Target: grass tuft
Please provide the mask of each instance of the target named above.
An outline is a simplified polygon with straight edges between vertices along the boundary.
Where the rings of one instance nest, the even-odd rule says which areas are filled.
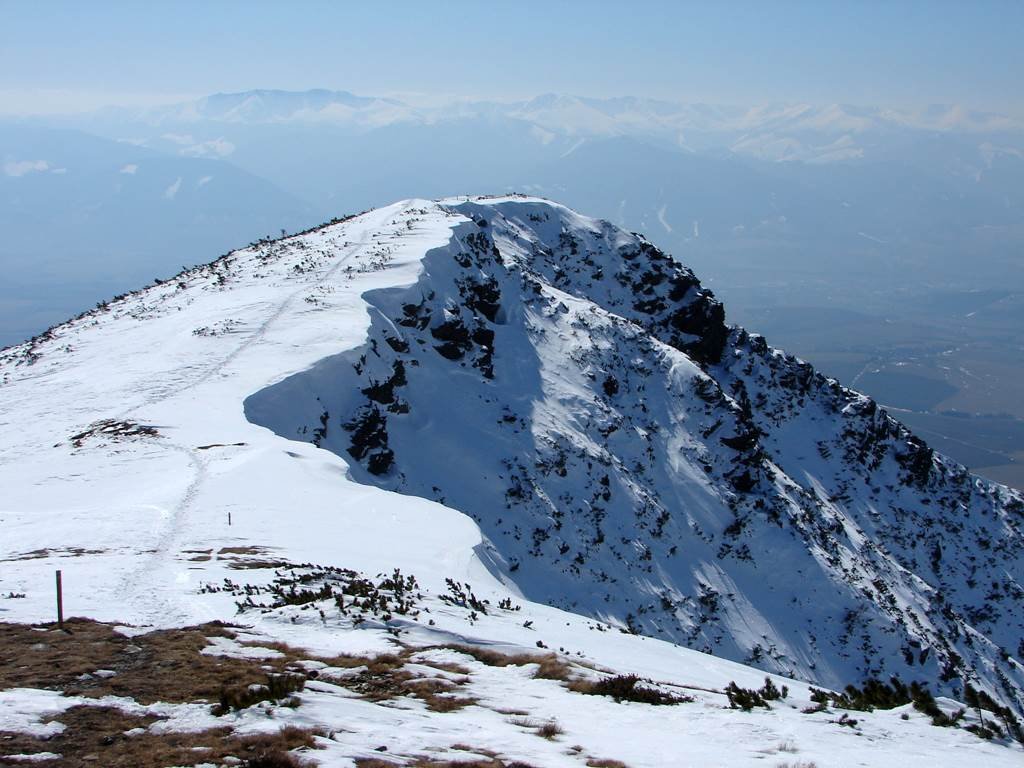
[[[653,705],[671,705],[694,701],[691,697],[666,693],[655,688],[639,685],[641,681],[637,675],[618,675],[613,677],[602,678],[598,680],[574,680],[569,683],[569,688],[575,692],[590,695],[609,696],[617,702],[629,701]]]

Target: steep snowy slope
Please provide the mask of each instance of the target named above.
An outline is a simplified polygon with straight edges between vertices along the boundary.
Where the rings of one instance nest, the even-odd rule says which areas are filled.
[[[416,215],[414,206],[398,205],[302,236],[241,250],[162,284],[111,303],[28,344],[3,351],[0,465],[5,492],[2,504],[3,546],[17,566],[4,568],[2,591],[43,593],[44,602],[4,605],[22,618],[49,618],[53,559],[83,555],[65,565],[69,610],[99,618],[170,625],[216,618],[194,595],[203,574],[182,551],[202,548],[220,536],[228,547],[236,538],[286,550],[297,562],[331,562],[343,536],[347,567],[374,571],[397,566],[415,573],[439,570],[438,562],[451,566],[450,576],[466,577],[479,536],[471,520],[438,505],[355,485],[344,479],[345,463],[312,446],[266,439],[266,431],[245,420],[243,398],[281,377],[365,340],[365,308],[358,295],[365,290],[415,281],[423,251],[447,242],[450,227],[445,217]],[[400,548],[384,564],[374,557],[368,542],[397,538],[411,534],[417,546]]]
[[[757,687],[765,674],[727,659],[829,686],[895,673],[958,696],[966,679],[1020,709],[1021,498],[975,479],[931,453],[867,400],[724,323],[723,309],[689,272],[640,238],[543,200],[499,198],[407,201],[279,241],[258,243],[98,309],[0,355],[0,622],[51,620],[54,568],[63,569],[67,612],[105,620],[167,628],[224,618],[248,624],[259,641],[281,640],[325,653],[381,653],[399,638],[414,645],[481,644],[508,650],[553,650],[583,665],[573,673],[632,672],[696,692],[694,706],[671,716],[578,694],[512,666],[494,673],[474,666],[468,683],[479,704],[454,713],[372,706],[325,684],[306,693],[297,715],[282,707],[275,722],[312,723],[342,733],[322,744],[335,765],[376,754],[381,722],[394,732],[394,759],[466,741],[538,765],[583,765],[595,755],[639,765],[679,765],[680,738],[692,765],[759,764],[793,736],[820,765],[952,763],[970,754],[1000,765],[1019,761],[1020,749],[986,744],[962,730],[937,730],[911,709],[862,716],[857,730],[810,705],[808,687],[790,681],[790,701],[770,712],[729,714],[722,690],[730,680]],[[363,574],[397,601],[395,569],[417,578],[416,610],[374,607],[355,617],[333,590]],[[61,707],[37,693],[0,692],[0,732]],[[558,718],[580,751],[522,735],[500,712],[520,708],[541,719]],[[625,717],[637,743],[624,744],[606,725]],[[298,600],[295,585],[325,590]]]
[[[837,686],[875,676],[922,678],[953,694],[969,679],[1020,704],[1024,619],[1021,498],[1006,489],[980,481],[931,451],[868,400],[766,345],[762,338],[726,328],[722,308],[689,271],[638,237],[546,202],[514,200],[451,206],[467,217],[447,246],[429,253],[416,285],[366,294],[372,309],[369,342],[248,398],[250,419],[357,461],[354,478],[466,511],[480,524],[503,576],[527,597],[790,676]]]

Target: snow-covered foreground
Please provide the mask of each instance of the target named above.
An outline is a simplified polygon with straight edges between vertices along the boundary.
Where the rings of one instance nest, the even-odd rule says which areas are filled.
[[[987,743],[963,730],[937,727],[909,705],[875,713],[804,712],[814,706],[804,685],[776,678],[776,685],[788,684],[787,698],[749,712],[728,708],[727,696],[715,691],[728,681],[759,688],[764,678],[754,670],[651,639],[601,629],[570,615],[530,605],[508,611],[492,609],[469,622],[467,610],[425,595],[419,619],[392,619],[386,628],[371,618],[358,630],[329,608],[325,620],[295,607],[282,608],[233,639],[213,637],[204,653],[229,657],[272,658],[280,652],[262,643],[302,644],[312,656],[331,657],[341,650],[355,658],[407,648],[405,670],[416,681],[452,681],[454,697],[471,703],[441,712],[409,694],[375,701],[358,694],[355,683],[365,666],[338,668],[312,659],[303,665],[317,674],[298,695],[299,707],[262,704],[220,717],[199,703],[142,705],[124,696],[83,697],[30,688],[0,690],[0,731],[53,737],[63,726],[45,720],[77,706],[110,707],[128,715],[160,717],[148,730],[153,733],[194,733],[227,726],[239,735],[273,732],[286,726],[319,729],[315,750],[300,752],[302,758],[322,765],[351,766],[360,760],[384,760],[398,764],[427,759],[437,766],[495,758],[503,762],[484,765],[574,766],[595,765],[618,766],[910,766],[959,765],[974,759],[991,766],[1018,765],[1023,754],[1018,747]],[[673,705],[657,706],[574,692],[563,681],[538,677],[538,665],[520,662],[502,667],[483,662],[461,649],[468,645],[499,654],[533,652],[539,661],[546,652],[535,647],[537,637],[568,643],[561,655],[574,678],[601,679],[613,670],[649,676],[646,686],[685,700]],[[957,704],[940,699],[942,710],[952,712]]]
[[[807,685],[775,678],[790,689],[789,698],[749,713],[730,709],[720,690],[731,681],[758,688],[766,677],[760,671],[524,599],[507,566],[472,518],[445,504],[368,485],[362,467],[304,440],[290,440],[247,419],[242,403],[299,373],[332,370],[329,362],[366,344],[370,323],[392,322],[364,298],[414,285],[424,277],[424,255],[448,245],[456,228],[472,221],[448,202],[407,201],[292,238],[255,245],[57,328],[47,337],[0,354],[0,622],[46,622],[54,620],[54,570],[63,572],[65,613],[148,628],[184,626],[219,619],[247,625],[249,641],[286,643],[320,656],[385,654],[397,646],[483,645],[507,652],[557,651],[578,666],[573,675],[634,673],[693,695],[694,701],[661,708],[569,691],[562,680],[535,679],[532,665],[489,666],[450,649],[422,652],[470,670],[460,692],[478,703],[448,712],[431,712],[417,700],[401,698],[372,703],[331,682],[309,682],[297,709],[245,710],[231,721],[241,730],[313,724],[335,734],[309,757],[339,767],[366,757],[406,762],[423,755],[472,760],[463,745],[535,766],[581,766],[597,760],[619,760],[628,765],[958,765],[973,758],[987,765],[1019,764],[1023,752],[1015,745],[984,742],[965,730],[935,727],[911,708],[855,715],[857,727],[839,725],[836,711],[804,714],[810,703]],[[345,568],[373,578],[397,570],[416,577],[427,613],[371,617],[357,625],[330,603],[238,611],[241,584],[266,585],[290,563]],[[22,688],[0,692],[0,732],[46,729],[40,718],[76,703],[47,692]],[[185,728],[224,725],[201,706],[164,714]],[[437,445],[438,463],[465,461],[473,446]],[[487,613],[460,605],[449,579],[489,605]],[[555,721],[563,732],[545,740],[530,726]],[[230,641],[214,647],[234,653]]]
[[[572,666],[571,675],[591,679],[617,674],[636,674],[670,694],[692,697],[693,701],[670,706],[654,706],[571,692],[557,680],[536,679],[534,666],[490,667],[454,650],[429,651],[412,658],[456,663],[468,669],[469,680],[457,693],[477,699],[480,704],[440,715],[428,713],[422,705],[406,703],[383,714],[381,708],[347,698],[319,697],[293,714],[299,724],[333,723],[355,732],[352,739],[336,734],[342,747],[329,746],[330,754],[351,755],[351,749],[386,746],[389,754],[410,755],[438,750],[448,760],[453,743],[497,752],[505,761],[520,760],[536,766],[578,766],[590,759],[616,759],[630,766],[705,766],[815,763],[820,766],[959,764],[973,756],[994,765],[1018,763],[1022,749],[985,743],[965,731],[938,728],[908,705],[891,711],[852,715],[859,721],[856,729],[837,724],[844,715],[833,709],[812,715],[802,711],[813,706],[807,685],[775,677],[776,685],[789,687],[789,695],[770,710],[742,712],[728,708],[728,699],[719,691],[732,680],[748,688],[760,688],[766,677],[759,671],[653,639],[626,634],[557,610],[515,601],[511,612],[490,607],[489,613],[467,621],[467,609],[428,598],[418,622],[391,622],[405,631],[400,639],[413,647],[470,644],[505,653],[558,651]],[[305,627],[273,635],[293,643],[311,643]],[[533,732],[538,726],[554,721],[564,732],[547,741]],[[371,630],[357,648],[380,641],[382,632]],[[941,708],[952,712],[958,705],[944,699]],[[424,618],[435,625],[423,627]]]
[[[329,563],[371,572],[399,567],[425,580],[452,577],[480,580],[485,573],[472,554],[480,536],[471,520],[438,504],[397,496],[349,481],[345,461],[309,445],[284,440],[246,420],[241,403],[253,392],[364,340],[367,322],[363,291],[416,280],[424,250],[447,242],[448,220],[414,215],[415,205],[397,205],[293,241],[237,253],[225,263],[115,304],[102,316],[78,321],[62,332],[33,366],[4,366],[2,465],[4,550],[13,567],[5,568],[3,590],[27,593],[24,601],[4,603],[2,616],[29,621],[53,617],[53,569],[63,568],[66,607],[71,613],[138,624],[177,625],[220,617],[217,610],[195,596],[201,582],[221,581],[226,562],[193,562],[186,551],[257,545],[296,562]],[[119,439],[100,434],[83,438],[78,448],[69,439],[105,418],[156,426],[157,436]],[[219,274],[227,275],[228,287],[218,287]],[[262,264],[261,253],[279,253]]]

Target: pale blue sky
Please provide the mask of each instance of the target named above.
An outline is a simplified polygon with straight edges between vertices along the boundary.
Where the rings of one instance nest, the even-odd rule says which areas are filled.
[[[518,98],[554,91],[587,95],[633,95],[721,103],[760,103],[778,101],[835,102],[911,106],[940,102],[1020,114],[1023,100],[1019,78],[1024,71],[1024,1],[847,2],[680,2],[532,2],[299,2],[23,2],[0,0],[0,111],[20,111],[113,102],[173,100],[180,97],[257,88],[303,89],[321,87],[372,95],[418,93],[473,97]]]

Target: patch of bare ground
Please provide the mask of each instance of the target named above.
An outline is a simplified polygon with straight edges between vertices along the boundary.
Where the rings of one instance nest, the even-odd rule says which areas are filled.
[[[228,560],[228,569],[235,570],[271,570],[287,568],[292,565],[289,561],[281,560],[255,559],[250,558],[220,557],[219,560]]]
[[[273,570],[295,568],[294,564],[289,561],[272,557],[272,548],[251,545],[247,546],[230,546],[220,548],[216,554],[216,560],[228,562],[228,568],[235,570]]]
[[[461,645],[450,645],[443,648],[467,655],[488,666],[496,667],[538,665],[538,669],[534,674],[534,678],[567,681],[572,678],[572,665],[562,658],[553,653],[543,654],[524,653],[508,654],[490,649],[475,646]]]
[[[443,661],[427,657],[418,658],[414,655],[413,660],[417,663],[424,664],[440,671],[455,675],[466,676],[470,675],[470,670],[463,665],[449,661]],[[415,654],[419,654],[421,650],[416,650]]]
[[[270,649],[278,653],[268,658],[242,658],[204,653],[212,637],[236,638],[236,628],[219,622],[127,637],[108,624],[78,618],[66,620],[64,629],[0,623],[0,690],[17,687],[43,688],[92,699],[113,694],[143,703],[209,703],[214,714],[243,709],[266,699],[297,706],[293,693],[302,689],[307,679],[321,676],[375,702],[409,696],[423,702],[433,712],[451,712],[476,703],[474,698],[456,694],[469,680],[465,666],[418,656],[420,649],[408,649],[372,657],[354,656],[319,657],[281,643],[243,640],[244,646]],[[157,718],[130,716],[109,707],[75,706],[53,719],[66,725],[62,733],[45,741],[22,734],[0,734],[0,755],[52,752],[61,755],[61,766],[188,766],[234,756],[253,768],[278,768],[300,764],[287,751],[312,746],[313,732],[288,728],[273,736],[237,737],[226,727],[199,733],[153,733],[143,730]],[[305,660],[326,665],[323,673],[303,667]],[[423,675],[423,667],[438,669],[438,676]],[[421,760],[415,766],[447,765]],[[351,675],[331,674],[331,670],[351,670]],[[485,765],[509,768],[505,763],[490,761]]]
[[[493,759],[499,757],[499,753],[486,748],[480,748],[461,743],[457,743],[450,746],[451,751],[457,751],[480,755]]]
[[[565,732],[555,720],[540,721],[524,717],[514,717],[509,722],[513,725],[531,730],[539,736],[551,740]]]
[[[407,683],[405,687],[413,695],[422,700],[431,711],[440,712],[452,712],[477,703],[478,699],[468,696],[459,696],[454,694],[460,685],[469,681],[449,681],[439,678],[421,678]]]
[[[219,700],[224,692],[268,683],[268,675],[304,674],[290,656],[256,660],[232,658],[201,653],[210,643],[208,637],[233,637],[234,633],[228,625],[217,622],[189,628],[157,631],[129,638],[115,631],[113,626],[85,619],[74,618],[66,621],[64,632],[51,625],[44,630],[18,624],[0,624],[0,689],[19,687],[45,688],[84,697],[126,696],[146,705],[159,701],[175,703]]]
[[[45,688],[88,698],[117,695],[148,705],[156,702],[209,704],[214,715],[245,708],[265,700],[296,707],[301,701],[293,696],[311,677],[331,682],[374,702],[404,698],[420,700],[431,711],[443,713],[478,704],[474,697],[461,693],[470,681],[471,665],[440,651],[451,651],[492,667],[533,666],[532,677],[560,681],[573,691],[648,703],[676,703],[682,699],[624,676],[585,680],[568,660],[553,653],[508,653],[467,645],[421,648],[397,647],[393,652],[370,656],[352,655],[320,656],[280,643],[238,634],[239,627],[217,622],[187,628],[156,631],[129,637],[115,631],[114,626],[85,619],[69,619],[63,632],[52,625],[39,627],[0,623],[0,690],[15,687]],[[234,755],[253,768],[288,768],[291,750],[314,744],[312,732],[287,729],[277,736],[238,737],[227,727],[196,734],[154,733],[144,730],[155,718],[130,716],[107,707],[77,706],[54,718],[67,726],[60,735],[44,740],[18,734],[0,734],[0,754],[52,752],[63,755],[61,765],[143,766],[192,765]],[[473,768],[523,768],[523,763],[508,762],[500,756],[458,744],[466,759],[448,762],[435,756],[406,758],[388,756],[357,761],[360,768],[400,764],[421,768]],[[204,652],[213,637],[229,638],[242,646],[272,650],[273,656],[238,658]],[[528,719],[525,712],[505,710],[515,723],[551,740],[563,732],[557,722]],[[620,768],[622,763],[592,759],[591,765]]]
[[[81,448],[88,439],[104,439],[118,441],[141,437],[159,437],[159,432],[156,427],[125,420],[104,419],[93,423],[80,433],[70,436],[69,440],[74,448]]]
[[[315,731],[286,727],[275,733],[240,736],[233,734],[229,728],[219,728],[194,733],[152,732],[145,730],[156,718],[127,715],[117,709],[107,707],[75,706],[52,719],[65,725],[63,731],[47,739],[18,734],[0,732],[0,765],[25,765],[24,761],[15,761],[3,756],[53,753],[61,757],[48,760],[33,760],[31,764],[59,765],[63,768],[166,768],[170,766],[191,766],[203,763],[222,764],[225,758],[237,758],[247,767],[290,768],[311,764],[290,753],[294,750],[315,748]]]
[[[580,694],[607,696],[620,703],[626,701],[655,705],[671,705],[695,701],[691,696],[667,693],[634,675],[618,675],[596,679],[587,679],[579,678],[569,681],[567,688]]]
[[[325,679],[355,692],[374,702],[408,696],[420,700],[434,712],[451,712],[477,702],[473,697],[456,695],[469,680],[462,666],[425,659],[415,659],[416,671],[405,668],[419,651],[413,648],[371,657],[355,656],[319,657],[282,643],[245,640],[241,645],[277,651],[272,657],[244,658],[206,653],[211,637],[236,638],[236,627],[216,622],[188,628],[156,631],[126,638],[111,625],[80,618],[66,620],[64,629],[0,623],[0,690],[18,687],[58,690],[66,694],[94,698],[110,695],[128,697],[142,704],[201,702],[212,704],[214,715],[245,708],[262,701],[278,701],[294,707],[300,702],[291,695],[302,690],[307,679],[317,677],[322,673],[304,668],[303,662],[314,661],[326,665]],[[352,675],[331,675],[329,669],[352,669]],[[423,675],[423,667],[437,668],[438,676]]]
[[[223,547],[217,551],[217,556],[232,555],[262,555],[267,554],[269,550],[264,547],[253,545],[239,546]]]
[[[423,701],[432,712],[452,712],[478,702],[476,698],[455,695],[458,690],[469,681],[468,677],[452,679],[417,675],[405,668],[419,649],[404,649],[400,652],[368,658],[353,656],[342,656],[329,659],[319,659],[334,668],[357,669],[353,675],[333,676],[328,672],[323,673],[323,678],[358,693],[369,700],[378,702],[404,696],[411,696]],[[455,665],[427,660],[416,660],[415,664],[432,667],[451,674],[453,669],[464,669]]]
[[[68,547],[64,548],[49,548],[39,549],[17,554],[12,557],[0,560],[0,562],[13,562],[37,559],[41,559],[49,557],[79,557],[87,555],[100,554],[104,554],[105,550],[88,549],[80,547]]]
[[[440,760],[429,758],[415,758],[410,761],[391,761],[380,758],[363,758],[354,760],[357,768],[395,768],[395,766],[403,766],[407,768],[536,768],[532,765],[519,761],[508,762],[496,757],[482,760]]]
[[[651,681],[642,679],[634,675],[607,675],[596,678],[583,677],[573,672],[573,664],[554,653],[542,654],[525,653],[507,654],[492,649],[462,645],[453,645],[446,648],[469,656],[489,666],[495,667],[537,665],[537,669],[533,676],[537,679],[548,679],[564,682],[569,690],[580,694],[609,696],[619,703],[626,701],[656,705],[671,705],[695,701],[692,697],[684,694],[668,693]]]

